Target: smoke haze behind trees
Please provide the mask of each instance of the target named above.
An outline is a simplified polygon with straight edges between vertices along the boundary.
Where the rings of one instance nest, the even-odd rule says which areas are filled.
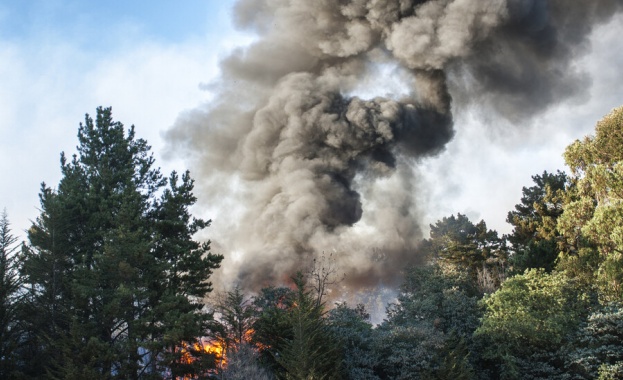
[[[199,190],[212,202],[227,201],[229,232],[217,240],[226,256],[222,278],[237,276],[244,287],[255,287],[288,278],[296,269],[327,251],[338,251],[337,263],[351,285],[391,283],[406,264],[417,262],[416,245],[421,238],[421,211],[413,196],[419,182],[414,170],[422,159],[442,152],[455,133],[453,114],[476,102],[490,113],[518,125],[568,97],[578,96],[590,81],[573,63],[589,49],[588,37],[594,26],[604,23],[623,8],[619,0],[589,2],[496,0],[396,1],[388,0],[369,1],[243,0],[235,6],[235,21],[239,27],[253,31],[259,38],[247,48],[237,50],[221,61],[222,79],[210,85],[217,95],[211,104],[183,114],[168,133],[169,149],[189,153],[198,168]],[[406,91],[362,98],[354,93],[389,67]]]

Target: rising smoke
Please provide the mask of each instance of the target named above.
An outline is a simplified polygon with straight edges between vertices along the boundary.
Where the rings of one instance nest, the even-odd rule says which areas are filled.
[[[568,1],[552,0],[241,0],[234,8],[236,26],[255,32],[259,39],[247,48],[236,50],[221,62],[222,77],[212,87],[217,95],[211,105],[183,114],[167,135],[171,151],[192,152],[200,199],[215,203],[229,200],[215,221],[228,227],[216,243],[226,256],[223,277],[236,279],[248,289],[281,281],[324,252],[336,252],[337,263],[351,286],[394,282],[405,265],[417,262],[416,246],[422,235],[414,193],[418,185],[413,170],[421,159],[439,154],[454,135],[452,110],[475,103],[517,125],[588,86],[588,77],[574,69],[573,60],[588,50],[588,33],[623,8],[621,0]],[[379,73],[380,67],[393,67],[408,92],[363,99],[353,95],[356,88]]]

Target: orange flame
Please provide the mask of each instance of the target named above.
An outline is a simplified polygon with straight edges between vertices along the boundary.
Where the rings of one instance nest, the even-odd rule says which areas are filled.
[[[253,339],[253,335],[255,334],[255,330],[253,328],[249,328],[244,334],[243,338],[245,342],[250,344],[251,343]],[[267,349],[271,347],[267,345],[265,345],[259,342],[255,342],[254,345],[258,351],[263,351]]]
[[[204,352],[215,355],[216,360],[217,364],[220,368],[225,368],[227,363],[226,359],[225,344],[220,341],[215,340],[211,341],[201,341],[201,348],[197,343],[196,347],[203,350]]]
[[[202,339],[202,340],[191,345],[183,343],[179,349],[181,353],[181,362],[185,364],[190,364],[197,359],[192,352],[203,352],[214,355],[217,367],[217,368],[222,369],[226,368],[225,348],[222,342],[215,340],[206,340]],[[177,378],[181,380],[192,380],[199,377],[194,376],[185,376]]]
[[[179,349],[182,354],[181,358],[181,362],[185,364],[189,364],[196,360],[192,353],[193,352],[202,351],[206,353],[214,355],[218,369],[222,370],[227,367],[227,351],[225,343],[218,339],[210,339],[204,338],[199,342],[189,345],[187,343],[183,343]],[[246,330],[242,339],[246,344],[251,344],[255,330],[252,328]],[[262,351],[267,349],[270,347],[255,341],[254,345],[256,350]],[[178,379],[182,380],[191,380],[197,378],[186,376]]]

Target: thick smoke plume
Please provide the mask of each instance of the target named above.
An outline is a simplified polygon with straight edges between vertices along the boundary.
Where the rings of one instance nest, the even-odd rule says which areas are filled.
[[[588,49],[588,36],[592,28],[622,9],[621,0],[582,1],[550,0],[240,0],[233,12],[238,27],[256,32],[258,40],[247,48],[236,50],[221,62],[222,78],[210,87],[217,93],[211,105],[183,114],[168,135],[171,150],[192,153],[201,198],[224,206],[214,220],[224,226],[217,242],[222,253],[228,254],[223,274],[251,288],[281,281],[324,252],[336,252],[337,264],[351,286],[394,282],[402,268],[419,260],[414,250],[421,237],[415,193],[418,185],[413,170],[419,160],[439,154],[454,135],[452,111],[476,103],[516,124],[581,91],[589,79],[574,69],[573,60]],[[388,67],[407,90],[401,93],[363,99],[352,94]]]

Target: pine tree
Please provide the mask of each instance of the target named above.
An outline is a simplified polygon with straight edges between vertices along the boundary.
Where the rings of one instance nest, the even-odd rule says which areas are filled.
[[[332,336],[324,320],[324,305],[318,303],[305,287],[305,282],[300,272],[294,279],[296,287],[296,298],[294,306],[289,312],[289,318],[292,328],[292,338],[286,342],[277,359],[278,363],[286,369],[285,379],[304,380],[339,379],[342,371],[337,339]]]
[[[259,348],[259,360],[262,365],[267,368],[278,377],[284,373],[284,369],[279,364],[276,359],[284,348],[286,342],[292,340],[293,336],[291,319],[289,317],[290,310],[295,306],[296,294],[292,289],[285,287],[268,287],[261,290],[260,294],[253,299],[253,307],[255,311],[255,319],[252,326],[254,332],[252,335],[251,343]]]
[[[547,271],[551,271],[554,267],[558,252],[558,245],[559,235],[556,229],[557,221],[563,211],[564,192],[568,182],[567,174],[559,171],[554,174],[544,171],[542,175],[531,176],[536,185],[529,187],[523,187],[521,203],[516,205],[514,210],[508,213],[507,222],[513,226],[513,233],[507,236],[512,246],[513,253],[512,258],[513,272],[522,274],[526,269],[535,268],[543,268]]]
[[[212,289],[208,279],[214,269],[218,267],[222,257],[209,252],[209,242],[201,244],[193,240],[193,234],[210,225],[208,221],[191,218],[188,209],[196,200],[192,193],[194,183],[187,172],[181,178],[174,172],[167,180],[153,167],[154,159],[145,140],[135,138],[134,126],[126,132],[122,123],[113,121],[110,108],[98,108],[95,121],[87,115],[78,132],[78,151],[70,162],[61,154],[62,178],[56,192],[43,185],[41,196],[42,213],[29,232],[30,244],[26,251],[23,270],[31,290],[33,311],[53,314],[53,334],[42,333],[43,350],[56,350],[53,360],[45,364],[45,370],[51,375],[63,378],[158,378],[169,372],[176,375],[194,371],[201,360],[190,366],[184,365],[179,347],[184,343],[193,345],[201,335],[210,316],[202,312],[202,298]]]
[[[5,379],[9,379],[15,375],[17,364],[15,354],[20,342],[21,334],[17,317],[17,310],[19,299],[19,295],[20,281],[17,270],[17,248],[15,244],[17,240],[11,233],[10,225],[6,211],[5,209],[0,216],[0,378]]]
[[[445,217],[431,226],[430,239],[424,240],[420,249],[431,256],[446,274],[456,275],[457,274],[466,275],[480,292],[490,293],[498,287],[505,277],[505,270],[507,259],[507,248],[504,240],[499,238],[497,231],[487,229],[486,223],[482,220],[476,224],[472,223],[467,216],[460,214]]]
[[[24,327],[23,343],[19,350],[19,357],[23,363],[22,374],[28,378],[41,378],[62,366],[61,352],[56,345],[69,333],[69,305],[72,298],[70,289],[72,265],[68,249],[74,241],[69,238],[79,231],[71,229],[72,211],[61,206],[58,195],[42,183],[40,195],[41,213],[28,231],[29,245],[23,247],[20,267],[24,288],[24,298],[19,310],[20,318]]]
[[[237,285],[233,290],[220,294],[214,306],[215,312],[218,316],[218,321],[215,330],[218,330],[219,341],[223,343],[226,355],[237,351],[241,346],[250,342],[255,313],[251,303],[251,299],[246,297]]]

